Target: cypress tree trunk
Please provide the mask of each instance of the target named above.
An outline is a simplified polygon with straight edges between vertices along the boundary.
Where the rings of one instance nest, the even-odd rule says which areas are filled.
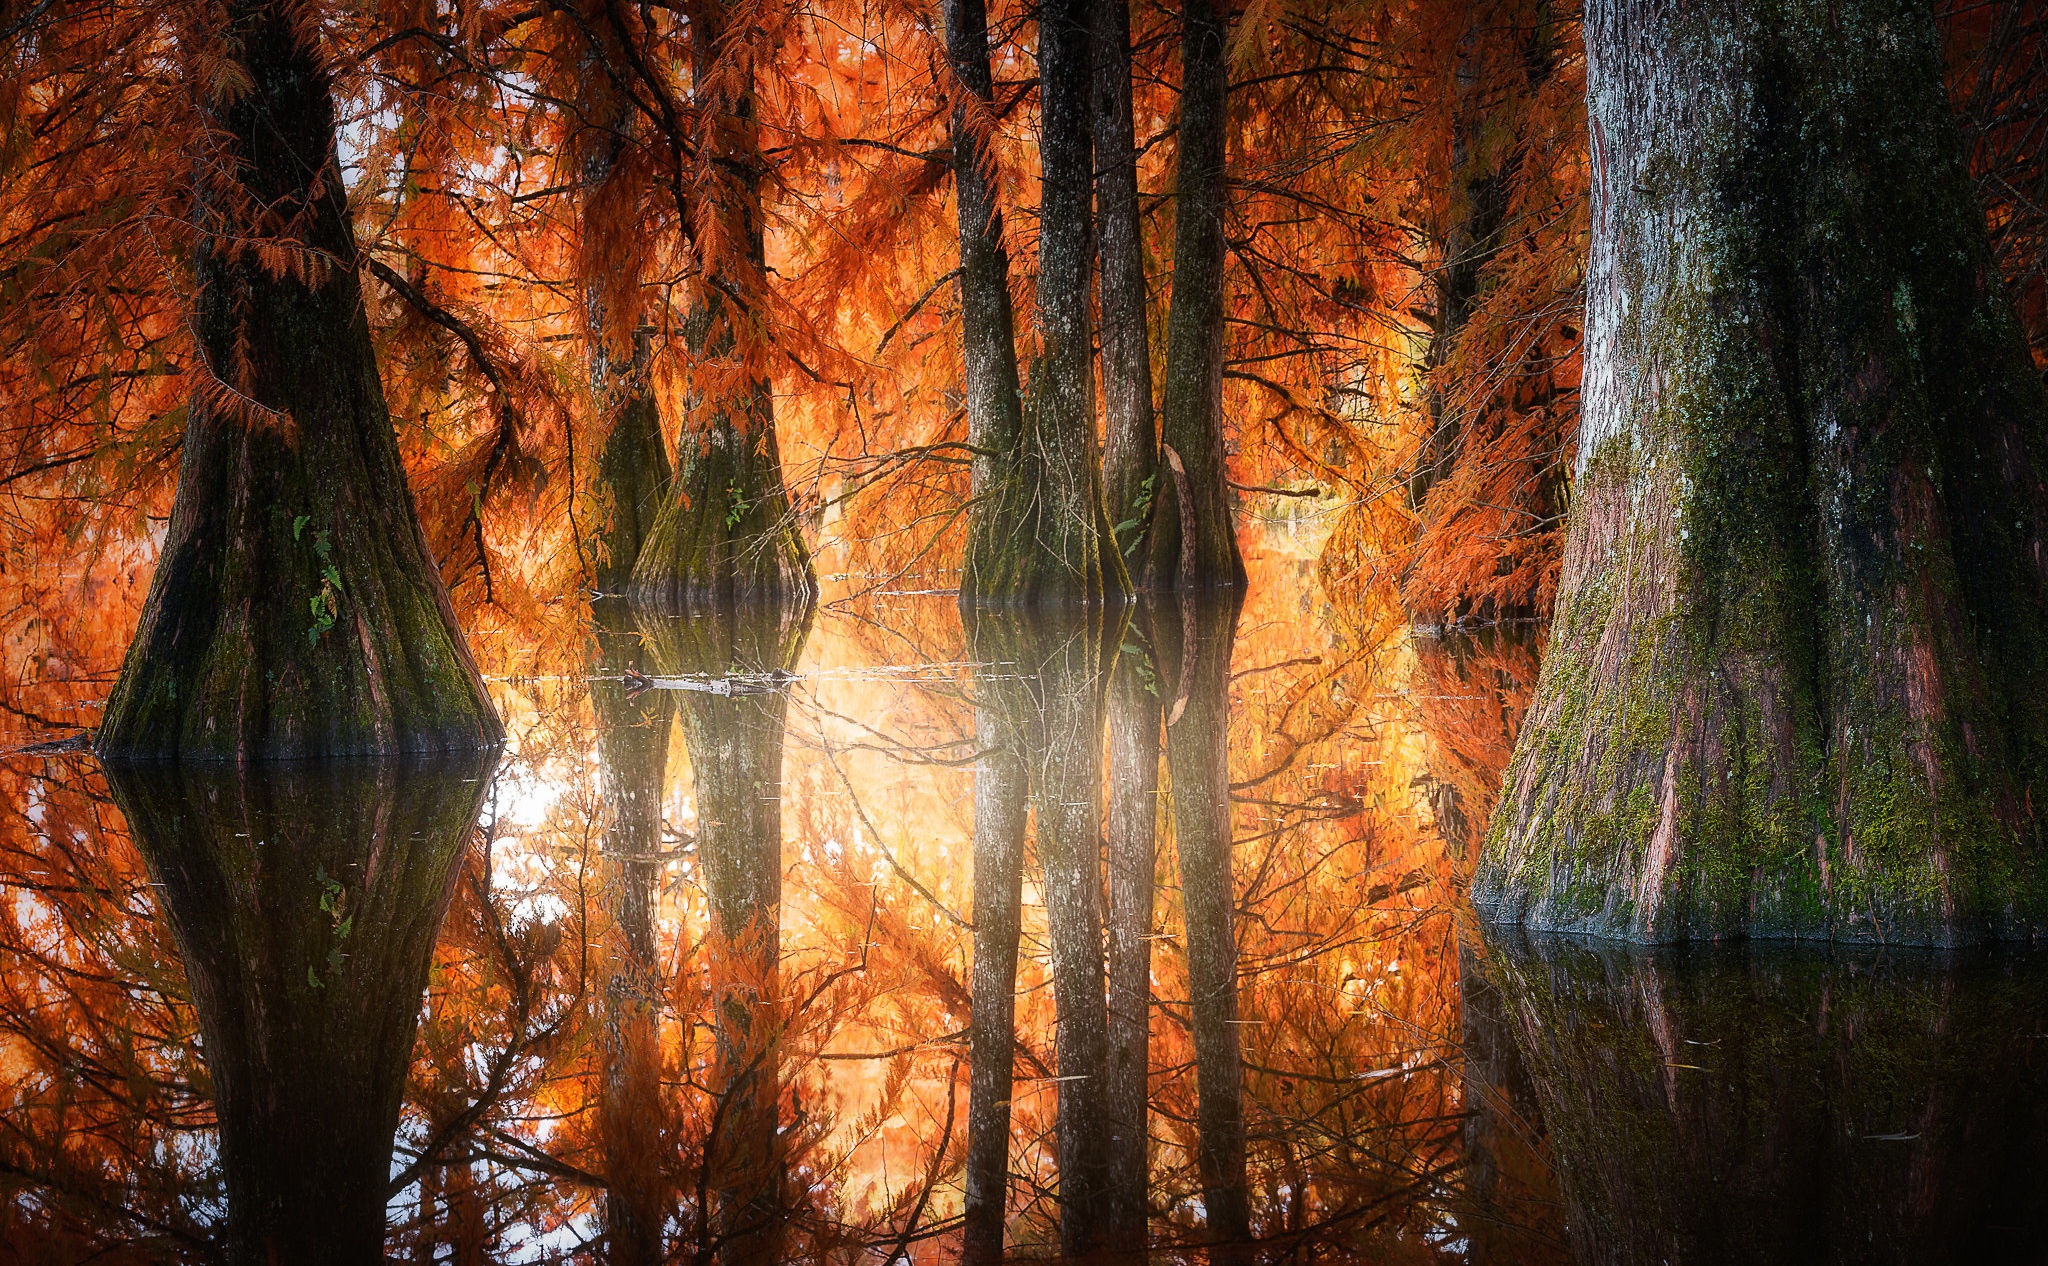
[[[233,1265],[381,1263],[395,1132],[435,938],[495,760],[472,752],[421,764],[361,762],[270,764],[256,776],[204,765],[108,766],[109,781],[163,901],[183,957],[212,1086],[228,1205],[226,1259]]]
[[[984,637],[976,640],[973,658],[987,667],[977,672],[976,728],[978,750],[974,791],[972,1009],[970,1035],[969,1141],[965,1172],[963,1260],[973,1265],[1001,1261],[1006,1221],[1015,1038],[1015,998],[1029,778],[1017,720],[1023,713],[1014,665],[995,661],[1009,649],[1002,638]],[[984,629],[996,622],[983,620],[974,627]]]
[[[224,12],[251,84],[246,92],[202,102],[222,159],[203,172],[193,332],[210,375],[191,400],[174,511],[141,620],[96,739],[108,759],[248,759],[484,749],[503,737],[420,527],[388,416],[356,273],[358,258],[335,149],[333,100],[323,51],[301,43],[283,6],[239,0]],[[291,254],[291,267],[279,276],[248,243],[253,236]]]
[[[809,605],[817,591],[809,553],[783,481],[770,382],[759,363],[766,350],[750,343],[761,338],[768,295],[761,203],[762,155],[749,49],[735,50],[726,38],[736,0],[717,0],[691,8],[694,80],[700,106],[710,114],[707,193],[719,229],[715,241],[735,245],[702,261],[704,298],[687,322],[686,341],[698,360],[740,362],[726,368],[741,384],[692,410],[697,420],[679,439],[672,488],[647,535],[633,573],[632,594],[643,605],[675,613],[759,604]]]
[[[710,912],[717,1033],[712,1083],[719,1098],[716,1123],[703,1160],[708,1196],[704,1238],[719,1263],[756,1263],[778,1261],[787,1208],[780,1124],[779,1044],[784,1017],[779,989],[779,920],[782,885],[781,782],[788,695],[776,678],[796,666],[813,612],[807,604],[728,609],[674,620],[645,613],[641,622],[663,674],[714,677],[724,691],[680,690],[675,703],[695,782],[699,825],[697,845]]]
[[[2034,793],[2048,736],[2048,542],[2043,542],[2045,402],[2001,286],[1949,119],[1929,12],[1908,0],[1717,0],[1683,9],[1662,0],[1599,0],[1585,19],[1595,172],[1580,476],[1551,648],[1474,888],[1474,901],[1498,919],[1654,941],[1742,934],[1941,944],[2039,933],[2048,923]]]
[[[1162,443],[1175,470],[1177,488],[1159,487],[1150,546],[1150,577],[1174,588],[1242,587],[1246,576],[1235,537],[1222,434],[1222,389],[1225,267],[1227,72],[1225,61],[1227,17],[1212,0],[1187,0],[1183,20],[1183,74],[1178,131],[1175,249],[1161,428]]]
[[[1041,189],[1037,324],[1041,346],[1019,442],[999,459],[999,469],[971,519],[960,598],[967,606],[1028,606],[1120,600],[1130,589],[1103,504],[1095,439],[1091,295],[1092,93],[1088,7],[1084,0],[1049,0],[1040,9]]]
[[[1109,686],[1109,810],[1107,851],[1109,867],[1107,1076],[1105,1095],[1111,1134],[1108,1158],[1110,1205],[1106,1237],[1112,1249],[1137,1250],[1147,1245],[1151,970],[1162,709],[1150,650],[1133,637],[1122,642]]]
[[[620,678],[626,672],[650,673],[649,655],[631,612],[615,600],[593,604],[597,653],[590,690],[598,727],[600,781],[608,817],[602,842],[606,903],[612,928],[603,998],[603,1078],[599,1114],[606,1180],[604,1203],[607,1261],[614,1266],[642,1266],[663,1261],[663,1227],[674,1198],[663,1176],[663,1107],[659,1034],[660,983],[655,908],[659,888],[663,791],[674,700],[671,692],[650,690],[631,697]]]
[[[1132,93],[1129,17],[1127,0],[1099,0],[1094,6],[1095,107],[1094,132],[1100,331],[1105,419],[1103,478],[1107,512],[1123,558],[1134,559],[1150,515],[1156,476],[1158,438],[1153,406],[1148,321],[1148,299],[1140,220]]]
[[[1250,1236],[1240,1044],[1237,1021],[1237,956],[1234,936],[1233,823],[1228,766],[1229,668],[1241,597],[1232,593],[1199,598],[1189,593],[1180,604],[1178,626],[1171,620],[1160,621],[1160,663],[1169,669],[1166,743],[1176,841],[1180,859],[1192,1025],[1196,1052],[1198,1169],[1203,1185],[1207,1225],[1213,1239],[1243,1241]]]
[[[945,0],[944,12],[950,64],[958,86],[951,122],[961,260],[959,285],[962,308],[965,408],[972,451],[972,493],[978,500],[992,488],[1002,463],[1021,440],[1023,415],[1002,217],[981,129],[991,125],[992,87],[984,0]]]

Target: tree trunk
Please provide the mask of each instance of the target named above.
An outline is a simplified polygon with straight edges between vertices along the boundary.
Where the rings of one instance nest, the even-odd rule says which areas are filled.
[[[1233,825],[1228,764],[1230,658],[1241,600],[1235,593],[1199,598],[1189,593],[1180,604],[1177,627],[1171,618],[1160,622],[1160,662],[1169,669],[1166,743],[1176,841],[1180,858],[1192,1027],[1196,1053],[1198,1162],[1209,1231],[1215,1239],[1231,1242],[1249,1239],[1249,1196],[1246,1179],[1242,1074],[1237,1016],[1237,954],[1234,936]]]
[[[225,11],[251,84],[247,91],[201,103],[223,162],[202,172],[193,331],[207,369],[190,405],[174,512],[137,632],[106,709],[96,745],[108,759],[255,759],[484,749],[502,740],[502,730],[453,614],[401,468],[356,274],[358,257],[335,149],[333,100],[324,56],[302,41],[287,10],[243,0]],[[294,256],[281,275],[248,244],[252,236]]]
[[[993,122],[987,22],[983,0],[944,0],[949,59],[957,85],[951,123],[959,230],[965,407],[972,464],[972,495],[979,499],[993,487],[1001,462],[1019,444],[1023,429],[1021,392],[1002,218],[983,136]]]
[[[974,658],[987,667],[977,672],[976,728],[978,750],[974,792],[972,1009],[970,1040],[969,1146],[966,1160],[963,1259],[974,1266],[1002,1260],[1006,1221],[1015,1038],[1015,994],[1021,911],[1025,828],[1028,814],[1028,775],[1019,723],[1023,706],[1014,664],[997,662],[1009,649],[1003,639],[983,637],[975,642]]]
[[[663,1228],[673,1197],[664,1180],[662,1066],[659,1038],[660,979],[655,909],[659,887],[663,793],[674,701],[671,692],[650,690],[631,697],[620,678],[626,671],[649,673],[649,656],[630,611],[614,600],[594,604],[598,655],[590,688],[597,719],[601,782],[608,818],[602,844],[612,938],[604,987],[603,1082],[599,1113],[606,1181],[604,1204],[608,1266],[646,1266],[663,1261]]]
[[[771,388],[763,363],[768,290],[760,192],[766,161],[761,150],[750,49],[726,40],[734,0],[712,0],[691,7],[694,82],[700,107],[711,115],[706,197],[719,231],[700,236],[703,298],[687,320],[686,338],[692,357],[717,367],[719,378],[736,381],[715,399],[696,401],[678,444],[673,484],[634,566],[632,592],[639,604],[675,613],[764,604],[808,607],[817,588],[803,534],[783,481]]]
[[[1571,938],[1529,937],[1505,928],[1489,936],[1485,968],[1540,1102],[1564,1207],[1574,1262],[1685,1266],[1709,1263],[1970,1263],[2037,1259],[2043,1185],[2048,1182],[2048,1069],[2038,1056],[2048,985],[2038,960],[1981,961],[1848,947],[1827,951],[1758,945],[1643,952]]]
[[[434,943],[495,757],[474,752],[422,764],[365,762],[268,764],[257,777],[205,766],[108,766],[109,783],[149,867],[183,956],[212,1086],[228,1205],[226,1259],[234,1265],[381,1263],[395,1132]]]
[[[1099,0],[1094,6],[1095,107],[1094,133],[1101,356],[1105,413],[1103,479],[1107,511],[1122,557],[1134,559],[1149,519],[1156,479],[1158,440],[1153,406],[1148,319],[1148,297],[1138,192],[1128,4],[1125,0]]]
[[[1105,1099],[1111,1134],[1108,1158],[1110,1205],[1106,1237],[1112,1248],[1127,1251],[1145,1248],[1148,1230],[1151,967],[1162,710],[1151,652],[1133,636],[1122,642],[1109,686],[1109,785],[1108,1054]]]
[[[1119,601],[1130,588],[1104,507],[1095,439],[1091,294],[1092,88],[1088,7],[1084,0],[1049,0],[1040,9],[1041,189],[1037,326],[1041,345],[1018,443],[999,458],[990,489],[976,502],[962,574],[961,601],[966,606],[1034,606]]]
[[[1222,392],[1225,268],[1227,69],[1225,62],[1227,17],[1212,0],[1187,0],[1183,21],[1183,76],[1178,127],[1175,248],[1162,414],[1162,443],[1187,477],[1179,491],[1162,487],[1155,505],[1150,547],[1150,581],[1176,588],[1242,587],[1246,577],[1235,536],[1222,433]],[[1185,533],[1193,548],[1182,547]]]
[[[2037,933],[2048,925],[2034,792],[2048,735],[2048,541],[2043,540],[2045,404],[1994,267],[1943,94],[1930,15],[1909,0],[1717,0],[1682,10],[1660,0],[1599,0],[1586,17],[1594,181],[1581,468],[1552,644],[1473,890],[1493,918],[1651,941],[1747,934],[1942,944]]]
[[[710,914],[717,1043],[712,1082],[719,1104],[702,1163],[708,1198],[705,1243],[719,1263],[777,1262],[787,1211],[780,1119],[779,1044],[784,1017],[779,989],[779,917],[782,886],[781,783],[788,695],[777,678],[795,667],[809,629],[810,605],[724,610],[675,620],[643,613],[642,624],[663,674],[718,678],[728,692],[677,690],[678,715],[695,782],[699,827],[697,846]]]

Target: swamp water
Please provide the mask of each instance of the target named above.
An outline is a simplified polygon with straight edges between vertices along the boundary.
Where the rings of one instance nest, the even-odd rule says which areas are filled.
[[[1113,1247],[1138,1224],[1153,1259],[1255,1262],[1972,1262],[2041,1260],[2048,1223],[2048,961],[2015,949],[1961,954],[1771,946],[1647,952],[1484,931],[1459,898],[1537,663],[1526,637],[1412,638],[1389,611],[1325,605],[1305,553],[1259,554],[1243,610],[1164,605],[1077,621],[962,625],[949,594],[874,591],[831,599],[813,617],[664,622],[604,604],[545,649],[499,653],[493,685],[514,738],[500,759],[105,772],[86,754],[17,754],[0,765],[9,803],[0,854],[0,1262],[936,1262],[960,1257],[970,1196],[1016,1257],[1058,1256],[1063,1216]],[[974,1030],[975,936],[1000,945],[1009,890],[1018,930],[1012,1023]],[[1054,976],[1100,989],[1057,1039]]]

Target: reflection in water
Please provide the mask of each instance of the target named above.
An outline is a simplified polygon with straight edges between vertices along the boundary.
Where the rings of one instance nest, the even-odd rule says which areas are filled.
[[[456,863],[475,824],[494,752],[421,764],[363,763],[112,767],[107,777],[153,875],[182,955],[211,1080],[227,1201],[226,1258],[235,1263],[381,1261],[395,1132],[431,953],[449,900]]]
[[[1525,1065],[1553,1146],[1574,1260],[1584,1263],[2041,1261],[2039,1237],[2048,1203],[2048,966],[2038,958],[1768,945],[1648,951],[1490,932],[1479,992],[1493,991]]]
[[[990,846],[988,903],[976,893],[976,920],[988,909],[991,964],[985,993],[977,970],[976,1050],[987,1063],[1008,1062],[1012,1040],[1000,1002],[984,1011],[983,1001],[1013,990],[1015,936],[1010,930],[1022,883],[1015,835],[1024,813],[1015,793],[1028,791],[1047,909],[1056,1015],[1054,1043],[1058,1073],[1057,1149],[1060,1241],[1068,1255],[1101,1249],[1110,1228],[1109,1162],[1112,1133],[1107,1107],[1108,1016],[1105,975],[1100,787],[1105,688],[1127,614],[1122,606],[1054,616],[1023,617],[985,611],[974,614],[973,645],[989,735],[1005,754],[982,757],[998,785],[977,796],[977,813],[988,807],[987,830],[977,821],[976,843]],[[995,1223],[1005,1186],[977,1186],[971,1218],[976,1256],[999,1253],[1001,1227]],[[986,1131],[1007,1123],[993,1101],[970,1102],[970,1130],[981,1123],[983,1136],[970,1138],[970,1152],[992,1171],[997,1138]],[[1008,1077],[992,1068],[973,1080],[997,1094]],[[996,793],[1009,793],[1012,803],[996,803]]]
[[[784,1154],[780,1138],[781,1031],[788,1019],[779,981],[782,892],[782,773],[788,698],[782,680],[797,663],[813,612],[808,603],[727,609],[681,618],[642,611],[639,621],[661,675],[686,679],[674,705],[692,770],[698,810],[697,848],[710,917],[709,944],[715,1054],[709,1082],[714,1104],[696,1200],[707,1216],[701,1219],[697,1259],[753,1265],[779,1261],[786,1211]]]
[[[2020,1257],[2048,1215],[2021,1195],[2041,1188],[2038,967],[1736,952],[1731,970],[1554,945],[1526,952],[1462,935],[1461,883],[1535,671],[1533,642],[1497,635],[1408,640],[1396,612],[1310,620],[1306,564],[1258,558],[1244,606],[1154,604],[1105,619],[961,625],[951,595],[843,598],[823,610],[661,621],[607,601],[496,685],[514,736],[472,847],[462,847],[482,784],[302,768],[207,793],[149,771],[118,788],[156,883],[89,757],[0,758],[0,1004],[0,1260],[212,1262],[265,1235],[305,1234],[323,1252],[424,1263],[903,1263],[1041,1259],[1092,1246],[1134,1260],[1425,1264]]]

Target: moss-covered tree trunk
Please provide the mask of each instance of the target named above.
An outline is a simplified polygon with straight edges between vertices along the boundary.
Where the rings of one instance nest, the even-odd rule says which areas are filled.
[[[663,1228],[676,1197],[666,1177],[659,1014],[662,996],[655,913],[661,872],[662,808],[674,695],[657,689],[630,695],[623,677],[628,672],[652,675],[653,663],[631,611],[614,599],[594,604],[596,648],[590,692],[597,723],[601,787],[607,818],[602,843],[604,902],[610,925],[603,984],[601,1048],[603,1068],[598,1118],[604,1158],[604,1226],[611,1266],[648,1266],[665,1260]]]
[[[1242,596],[1235,593],[1203,595],[1185,593],[1177,610],[1156,623],[1166,706],[1166,744],[1176,845],[1179,852],[1197,1091],[1197,1160],[1208,1231],[1221,1241],[1245,1241],[1250,1235],[1242,1065],[1238,1019],[1238,966],[1234,920],[1236,906],[1232,861],[1234,830],[1228,763],[1230,662]]]
[[[1158,440],[1152,393],[1147,286],[1138,191],[1129,14],[1127,0],[1099,0],[1094,5],[1095,108],[1094,119],[1095,183],[1102,388],[1105,409],[1103,479],[1106,507],[1123,558],[1133,562],[1149,521],[1156,479]]]
[[[809,630],[812,607],[806,603],[727,609],[676,619],[644,614],[641,621],[662,674],[710,679],[714,688],[676,691],[676,709],[694,778],[698,816],[697,848],[710,914],[716,1045],[711,1084],[717,1097],[716,1122],[703,1157],[703,1183],[708,1195],[699,1247],[723,1264],[777,1262],[787,1217],[786,1164],[779,1127],[781,1030],[787,1018],[779,988],[779,927],[782,874],[781,780],[788,696],[780,677],[794,668]]]
[[[109,782],[151,872],[183,956],[211,1082],[227,1201],[226,1260],[233,1265],[381,1263],[395,1133],[434,942],[488,782],[493,755],[470,752],[419,764],[357,761],[268,765],[252,774],[202,765],[109,766]]]
[[[807,607],[817,591],[809,553],[783,478],[770,383],[765,365],[768,293],[762,200],[766,159],[762,152],[754,84],[753,41],[729,38],[737,0],[713,0],[691,8],[693,79],[698,105],[708,114],[705,195],[717,231],[699,235],[702,298],[687,320],[686,341],[707,387],[697,392],[677,445],[673,482],[634,565],[631,593],[640,604],[675,613],[772,603]]]
[[[1719,0],[1686,7],[1650,0],[1599,0],[1585,17],[1594,175],[1580,475],[1551,647],[1474,886],[1474,901],[1497,919],[1653,941],[1745,934],[1947,944],[2048,928],[2036,794],[2048,732],[2047,408],[1995,269],[1946,106],[1931,15],[1912,0]]]
[[[1040,9],[1041,190],[1037,325],[1040,349],[1017,441],[994,460],[989,487],[975,502],[960,585],[963,605],[1032,607],[1122,600],[1131,589],[1103,503],[1094,418],[1091,201],[1093,189],[1091,36],[1089,6],[1081,0],[1049,0]]]
[[[1183,7],[1183,72],[1178,129],[1173,283],[1169,311],[1160,433],[1168,470],[1160,473],[1154,507],[1147,583],[1176,588],[1242,587],[1246,577],[1235,535],[1223,439],[1222,390],[1226,265],[1225,218],[1229,202],[1226,162],[1227,106],[1227,12],[1211,0],[1191,0]]]
[[[218,159],[202,169],[193,331],[204,366],[190,406],[174,510],[141,621],[106,709],[96,746],[109,759],[252,759],[484,749],[503,736],[419,524],[387,412],[356,272],[358,257],[335,148],[334,107],[324,48],[303,42],[282,5],[240,0],[223,11],[250,82],[247,90],[201,101]]]
[[[1108,1012],[1105,1104],[1111,1133],[1108,1153],[1109,1211],[1105,1237],[1110,1248],[1126,1251],[1144,1248],[1148,1234],[1150,1029],[1152,1006],[1151,973],[1162,712],[1159,682],[1149,646],[1135,626],[1115,650],[1116,664],[1108,686]]]
[[[1642,951],[1504,929],[1489,937],[1484,971],[1534,1088],[1554,1156],[1572,1261],[1626,1264],[1992,1262],[2036,1258],[2048,1171],[2048,1070],[2038,1054],[2048,992],[2040,963],[1855,947],[1830,951],[1763,945]]]

